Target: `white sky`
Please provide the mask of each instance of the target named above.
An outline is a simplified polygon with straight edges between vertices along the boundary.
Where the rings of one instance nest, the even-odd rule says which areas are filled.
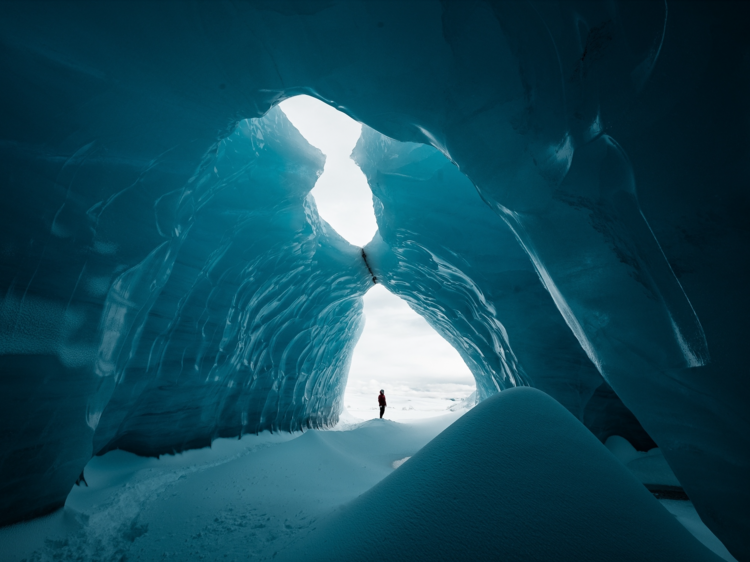
[[[364,419],[377,416],[377,393],[384,388],[388,402],[386,418],[398,420],[435,416],[443,413],[459,399],[465,398],[475,390],[475,381],[458,353],[403,301],[379,284],[364,296],[366,324],[363,334],[354,352],[344,403],[351,414]],[[371,240],[377,229],[369,186],[363,173],[349,157],[361,133],[361,125],[342,113],[311,97],[297,96],[281,103],[280,107],[303,136],[326,155],[325,170],[312,191],[321,217],[353,245],[363,246]]]
[[[350,159],[350,155],[361,134],[361,124],[317,99],[307,96],[297,96],[281,103],[280,107],[308,142],[322,151],[326,156],[325,170],[312,191],[320,214],[338,233],[351,243],[360,247],[366,245],[378,230],[372,204],[372,196],[366,178],[357,165]]]
[[[364,297],[366,323],[364,331],[353,355],[349,379],[344,399],[346,408],[355,416],[366,419],[377,416],[377,394],[381,388],[385,390],[388,406],[386,418],[398,420],[428,417],[441,414],[456,403],[450,399],[463,399],[475,390],[475,381],[459,354],[420,316],[409,307],[406,302],[391,293],[382,285],[375,285]]]

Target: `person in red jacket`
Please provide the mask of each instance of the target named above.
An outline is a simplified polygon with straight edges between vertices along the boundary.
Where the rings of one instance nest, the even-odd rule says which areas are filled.
[[[378,396],[378,401],[380,408],[380,417],[382,420],[384,413],[385,409],[387,405],[386,402],[386,398],[384,394],[384,390],[380,389],[380,393]]]

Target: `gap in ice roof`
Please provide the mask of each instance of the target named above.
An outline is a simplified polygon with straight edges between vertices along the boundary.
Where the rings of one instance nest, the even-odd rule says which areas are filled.
[[[324,171],[312,191],[320,216],[351,244],[362,247],[371,240],[377,229],[373,207],[372,194],[363,173],[349,156],[361,135],[361,124],[335,109],[312,97],[301,95],[282,101],[279,106],[293,124],[308,142],[322,151],[326,157]]]
[[[364,297],[366,323],[364,331],[354,351],[344,402],[350,414],[363,419],[378,417],[377,394],[381,388],[385,390],[388,404],[385,419],[402,420],[430,417],[446,413],[475,391],[477,384],[458,352],[401,299],[388,291],[381,285],[376,285]],[[312,191],[321,217],[353,245],[363,246],[371,240],[377,229],[370,189],[365,176],[349,156],[361,135],[361,124],[317,99],[302,95],[284,101],[278,105],[307,141],[326,155],[325,169]]]

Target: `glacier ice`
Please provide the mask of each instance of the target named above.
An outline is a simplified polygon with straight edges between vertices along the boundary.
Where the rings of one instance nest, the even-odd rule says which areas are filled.
[[[154,194],[152,205],[155,227],[164,240],[135,265],[114,268],[107,291],[84,295],[101,299],[101,320],[95,331],[99,345],[89,347],[91,371],[67,363],[69,350],[63,335],[58,357],[31,353],[4,355],[5,369],[14,372],[16,386],[26,381],[40,381],[3,410],[10,419],[30,419],[23,431],[7,435],[6,448],[21,458],[5,465],[15,471],[8,483],[16,483],[42,469],[55,485],[53,502],[48,490],[39,502],[59,503],[92,453],[121,448],[148,456],[209,445],[214,438],[270,430],[292,430],[333,425],[338,418],[349,362],[362,326],[362,295],[372,283],[358,247],[351,246],[320,218],[309,192],[322,172],[324,156],[308,144],[277,107],[260,119],[244,121],[199,165],[186,190]],[[117,194],[94,212],[126,213],[134,209],[127,192]],[[61,383],[66,380],[71,397],[62,409],[48,392]],[[14,502],[28,502],[27,494],[8,497],[4,513],[35,511]],[[45,456],[22,454],[38,437],[45,436],[40,452]],[[86,274],[94,259],[83,265],[77,284],[87,284]],[[68,324],[80,314],[74,309],[60,313]],[[53,338],[42,330],[36,339],[20,334],[33,342]],[[16,330],[5,344],[21,346]],[[128,229],[117,233],[124,241],[130,234]],[[81,319],[70,330],[83,328]]]
[[[365,126],[352,156],[367,177],[372,190],[379,234],[364,249],[368,263],[379,282],[404,299],[459,351],[474,375],[480,400],[502,389],[530,385],[549,393],[603,440],[613,434],[623,433],[642,447],[651,448],[649,437],[616,398],[596,390],[606,383],[576,341],[507,224],[482,201],[471,182],[439,150],[427,145],[394,141]]]
[[[264,164],[230,153],[234,148],[260,145],[240,132],[286,97],[306,92],[394,140],[432,145],[454,163],[494,213],[503,219],[524,251],[490,267],[508,268],[513,259],[528,261],[518,271],[541,296],[538,311],[504,298],[433,321],[454,344],[480,347],[468,356],[484,390],[508,381],[543,385],[581,417],[579,398],[590,392],[596,375],[589,366],[553,375],[539,371],[546,361],[591,361],[608,384],[596,387],[581,416],[604,427],[628,409],[656,443],[703,518],[738,559],[750,559],[747,474],[750,470],[744,318],[750,313],[746,284],[749,247],[747,179],[747,6],[743,3],[519,2],[449,1],[360,2],[259,0],[246,3],[178,3],[2,2],[0,13],[3,118],[0,122],[0,165],[4,197],[0,212],[0,359],[2,524],[58,506],[91,454],[115,445],[153,452],[181,448],[258,427],[299,427],[333,420],[348,352],[356,339],[358,299],[371,282],[356,248],[343,244],[318,218],[304,196],[322,162],[303,144],[288,145]],[[393,286],[429,318],[448,303],[476,306],[474,295],[430,301],[432,295]],[[455,283],[474,283],[485,296],[493,283],[479,281],[480,266],[462,263],[460,255],[446,262]],[[527,329],[551,302],[573,335],[564,332],[560,318],[542,320],[552,331],[537,343]],[[296,373],[331,382],[332,394],[297,394]],[[279,374],[278,384],[248,389],[253,360]],[[243,198],[241,184],[256,173],[264,179]],[[257,332],[250,332],[249,304],[259,304]],[[401,269],[382,273],[387,282],[398,283]],[[505,363],[485,354],[487,349],[507,355]],[[271,318],[276,303],[290,316]],[[458,319],[477,311],[482,321]],[[444,228],[461,229],[447,216]],[[530,283],[536,274],[547,292]],[[252,300],[256,290],[269,300]]]
[[[180,204],[196,208],[187,225],[170,225],[170,230],[186,230],[168,266],[170,273],[128,349],[126,361],[112,364],[113,373],[103,376],[117,384],[93,439],[96,452],[119,447],[149,456],[209,444],[214,438],[270,430],[296,430],[306,427],[324,427],[336,422],[352,350],[362,328],[362,296],[371,283],[359,248],[349,245],[318,216],[314,201],[308,194],[322,171],[323,155],[304,140],[279,108],[274,108],[262,118],[242,122],[234,133],[220,143],[215,155],[195,174],[193,194],[179,193]],[[130,310],[116,281],[104,304],[105,323],[114,322],[113,334],[128,334],[131,330],[122,326]],[[122,357],[122,343],[112,335],[105,356]]]

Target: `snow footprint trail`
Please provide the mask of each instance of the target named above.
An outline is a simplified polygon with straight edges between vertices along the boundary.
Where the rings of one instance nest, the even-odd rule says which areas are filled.
[[[148,503],[159,499],[169,486],[186,475],[175,472],[156,476],[152,474],[139,475],[135,477],[144,480],[125,484],[113,492],[113,496],[102,503],[92,505],[90,509],[73,513],[82,526],[78,532],[64,539],[47,541],[46,548],[34,553],[29,560],[43,562],[57,560],[121,560],[127,553],[130,544],[148,532],[148,525],[140,522],[139,517],[142,507]]]
[[[227,463],[235,462],[244,456],[256,453],[265,448],[294,439],[300,434],[265,434],[247,437],[241,441],[224,439],[215,441],[213,447],[160,458],[144,458],[121,451],[114,451],[91,460],[84,471],[87,485],[74,486],[64,508],[65,516],[77,522],[77,529],[62,537],[56,536],[55,529],[48,529],[51,537],[43,539],[43,547],[30,553],[19,544],[11,552],[28,552],[14,559],[41,562],[64,560],[121,560],[129,551],[136,540],[149,532],[149,522],[143,522],[142,514],[151,506],[165,500],[174,485],[192,474],[210,470]],[[57,513],[49,517],[25,524],[36,529],[32,534],[44,533],[45,519],[53,526]],[[24,539],[20,537],[9,536],[9,541]],[[35,537],[31,536],[26,539],[33,541]],[[172,490],[172,498],[178,493]]]
[[[44,536],[44,520],[35,521],[35,535],[48,537],[46,544],[35,545],[32,538],[11,532],[22,525],[0,530],[0,543],[27,540],[27,544],[15,544],[9,561],[95,560],[99,561],[142,560],[226,560],[269,559],[322,516],[364,492],[393,471],[393,462],[415,453],[459,416],[460,412],[423,422],[400,424],[380,419],[348,426],[345,431],[309,431],[304,434],[266,434],[245,437],[241,440],[225,439],[215,440],[213,447],[155,459],[114,451],[91,461],[84,472],[90,487],[74,487],[62,515],[75,517],[78,527],[62,535],[51,532]]]
[[[458,416],[454,416],[437,424],[401,424],[378,420],[366,422],[348,431],[310,431],[291,442],[194,476],[176,485],[179,493],[153,505],[153,510],[143,516],[150,524],[149,533],[135,543],[130,555],[145,560],[159,559],[163,551],[182,559],[214,558],[217,551],[228,560],[269,559],[282,550],[302,531],[314,524],[319,518],[364,492],[393,471],[392,462],[417,451]],[[173,530],[177,525],[165,524],[164,519],[176,513],[180,514],[179,532]],[[181,538],[187,535],[194,538],[186,542]]]

